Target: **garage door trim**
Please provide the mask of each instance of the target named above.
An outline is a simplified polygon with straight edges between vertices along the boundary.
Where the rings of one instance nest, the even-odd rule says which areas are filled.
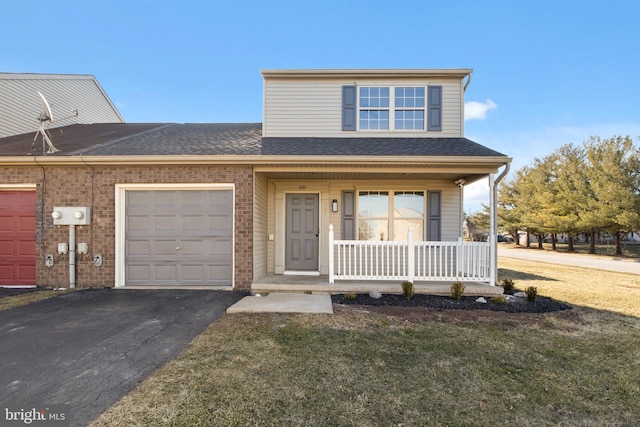
[[[235,185],[232,183],[219,183],[167,184],[115,184],[115,287],[124,287],[126,283],[125,246],[126,200],[126,191],[147,190],[160,191],[164,190],[175,191],[204,190],[208,191],[223,190],[231,190],[233,202],[232,211],[232,247],[235,247]],[[235,284],[235,250],[232,256],[232,284]]]

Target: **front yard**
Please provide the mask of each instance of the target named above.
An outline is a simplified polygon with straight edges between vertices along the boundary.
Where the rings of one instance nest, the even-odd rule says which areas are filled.
[[[640,277],[524,262],[500,260],[501,275],[515,278],[517,287],[538,286],[542,294],[579,305],[572,310],[543,314],[511,314],[482,311],[464,312],[409,308],[389,312],[373,307],[337,306],[335,315],[226,315],[193,341],[183,353],[98,418],[92,426],[170,425],[175,426],[283,425],[334,426],[451,426],[640,425]]]

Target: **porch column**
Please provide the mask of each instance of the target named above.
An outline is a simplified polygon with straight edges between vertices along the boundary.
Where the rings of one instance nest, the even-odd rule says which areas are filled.
[[[490,196],[490,232],[488,237],[490,244],[490,285],[495,286],[497,283],[497,220],[497,193],[493,175],[491,174],[487,177],[489,178]]]
[[[334,284],[334,233],[333,226],[331,223],[329,226],[329,235],[328,240],[329,252],[328,256],[329,260],[328,270],[329,280],[329,284]]]

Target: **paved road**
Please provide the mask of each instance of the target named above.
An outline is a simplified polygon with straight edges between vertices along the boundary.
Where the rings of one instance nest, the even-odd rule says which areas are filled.
[[[572,266],[635,274],[640,274],[640,260],[632,260],[582,254],[575,254],[559,253],[550,251],[534,249],[528,249],[515,247],[498,245],[498,256],[501,257],[519,259],[539,262]]]
[[[177,355],[189,342],[246,294],[227,291],[185,290],[121,290],[95,289],[75,292],[0,312],[0,412],[4,413],[7,406],[24,405],[25,411],[37,405],[69,405],[72,426],[83,426],[136,386],[155,370]]]

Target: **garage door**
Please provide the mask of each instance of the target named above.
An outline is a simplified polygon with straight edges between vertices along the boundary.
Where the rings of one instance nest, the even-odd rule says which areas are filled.
[[[0,285],[19,286],[32,286],[36,284],[36,254],[35,231],[36,196],[34,191],[1,191],[0,196]]]
[[[125,285],[148,286],[233,286],[233,190],[145,190],[137,191],[126,191],[125,236]]]

